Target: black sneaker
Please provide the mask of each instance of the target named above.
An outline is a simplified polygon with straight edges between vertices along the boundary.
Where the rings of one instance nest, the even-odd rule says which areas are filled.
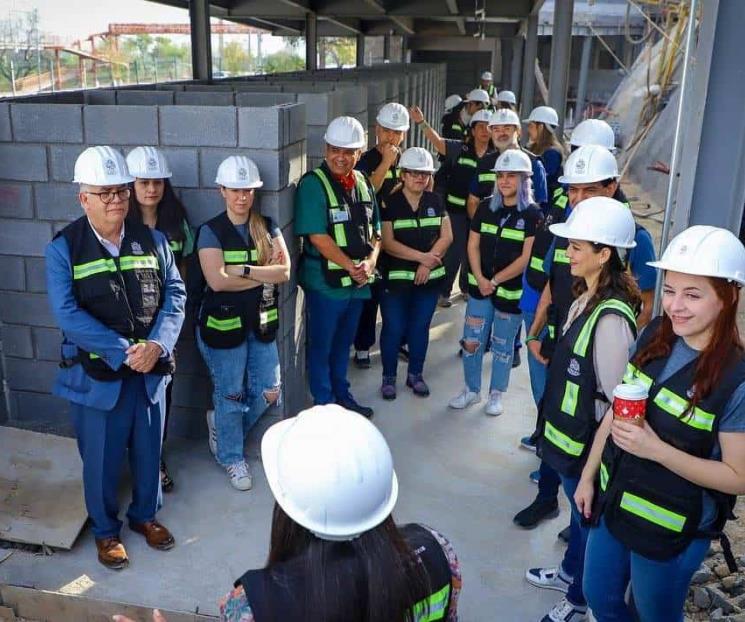
[[[398,351],[398,358],[404,362],[408,362],[409,360],[409,351],[407,346],[405,345],[401,345]]]
[[[449,308],[453,306],[453,302],[451,300],[449,296],[447,296],[441,295],[438,300],[438,306],[442,308]]]
[[[344,399],[337,399],[336,403],[346,409],[357,413],[369,419],[373,417],[374,413],[373,409],[369,407],[363,406],[359,404],[350,396]]]
[[[529,506],[519,512],[514,516],[513,521],[516,525],[524,529],[533,529],[543,520],[557,517],[559,513],[558,502],[556,498],[546,499],[536,498]]]
[[[512,368],[516,368],[520,366],[521,362],[521,360],[520,349],[515,349],[514,352],[513,360],[512,364]]]
[[[557,538],[563,542],[563,543],[568,544],[570,539],[571,530],[570,526],[567,526],[567,527],[557,534]]]
[[[371,362],[369,352],[358,352],[356,351],[354,355],[354,363],[357,368],[362,369],[369,369],[371,366]]]

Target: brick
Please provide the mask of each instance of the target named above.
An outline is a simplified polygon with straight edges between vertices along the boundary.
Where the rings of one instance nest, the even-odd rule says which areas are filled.
[[[56,433],[60,435],[73,436],[74,432],[69,415],[69,402],[47,393],[20,391],[11,391],[12,405],[13,411],[11,421],[21,427],[25,427],[39,431]]]
[[[178,146],[182,145],[195,146],[217,146],[234,147],[237,143],[237,124],[236,111],[235,107],[215,106],[177,106],[160,108],[161,144]]]
[[[25,291],[25,277],[24,262],[22,257],[6,256],[0,254],[0,290]]]
[[[58,369],[58,365],[50,361],[39,361],[35,360],[6,357],[6,362],[5,367],[7,374],[7,380],[11,389],[14,390],[44,392],[50,392]]]
[[[90,105],[116,105],[116,90],[108,90],[92,89],[86,91],[84,97],[84,103]]]
[[[193,187],[199,187],[198,153],[196,149],[177,149],[161,148],[167,159],[173,173],[173,176],[170,181],[173,186],[178,188]]]
[[[7,183],[0,183],[0,217],[17,218],[33,218],[32,190],[30,185]]]
[[[49,145],[49,155],[51,180],[62,182],[71,183],[74,175],[74,165],[77,158],[84,149],[84,145]]]
[[[305,104],[306,108],[306,121],[308,125],[315,125],[326,126],[334,117],[334,111],[332,99],[328,93],[298,93],[297,101]]]
[[[45,246],[52,236],[51,226],[47,223],[31,221],[0,219],[0,254],[34,256],[43,257]]]
[[[290,103],[296,102],[296,95],[293,93],[284,93],[278,92],[274,93],[242,92],[235,92],[235,105],[239,107],[264,107]]]
[[[46,295],[30,293],[4,292],[0,298],[0,321],[18,324],[37,326],[56,327],[56,321],[50,309]]]
[[[24,260],[25,264],[26,282],[26,290],[30,292],[43,293],[47,292],[46,285],[45,260],[40,257],[26,257]]]
[[[82,106],[69,104],[63,105],[33,104],[11,104],[11,116],[14,142],[27,142],[82,143],[83,139],[82,114]]]
[[[10,118],[10,104],[6,103],[0,103],[0,142],[11,142],[12,138]]]
[[[84,118],[85,142],[94,145],[154,145],[158,144],[158,109],[153,106],[89,106],[83,108]]]
[[[207,220],[213,217],[225,209],[225,203],[217,188],[207,190],[197,189],[183,189],[181,197],[182,201],[186,209],[188,218],[191,225],[196,228]]]
[[[116,94],[117,105],[153,106],[164,105],[172,105],[174,101],[174,93],[167,91],[155,91],[118,90]]]
[[[60,345],[62,341],[62,337],[61,333],[58,329],[34,327],[31,330],[34,356],[38,359],[42,360],[59,362],[60,358]]]
[[[48,181],[46,150],[44,146],[40,145],[0,144],[0,177],[4,179],[22,181]]]
[[[261,213],[271,218],[279,228],[283,228],[293,220],[294,216],[294,186],[289,186],[278,192],[262,192],[260,196],[260,207]]]
[[[30,359],[34,357],[31,333],[31,328],[27,326],[19,325],[4,324],[0,333],[2,344],[2,350],[5,355],[11,357]]]
[[[261,149],[278,149],[285,145],[283,118],[281,109],[277,107],[267,108],[238,108],[238,146],[243,147]]]
[[[83,211],[78,199],[79,187],[74,183],[50,183],[48,184],[36,184],[35,189],[35,206],[37,218],[44,220],[64,220],[71,221],[81,217]]]
[[[218,92],[200,91],[184,91],[175,94],[175,105],[198,106],[235,106],[234,95],[232,92],[222,91]]]

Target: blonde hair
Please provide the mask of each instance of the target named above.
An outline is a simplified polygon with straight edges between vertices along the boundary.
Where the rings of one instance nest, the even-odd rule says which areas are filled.
[[[248,227],[250,235],[258,252],[258,265],[267,265],[271,261],[272,253],[272,240],[271,235],[267,227],[265,218],[257,210],[251,209],[249,213]]]

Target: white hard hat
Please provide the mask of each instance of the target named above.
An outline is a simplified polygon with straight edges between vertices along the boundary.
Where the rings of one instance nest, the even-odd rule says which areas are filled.
[[[95,186],[109,186],[125,184],[135,181],[130,174],[124,157],[119,151],[108,146],[94,146],[86,149],[79,155],[75,163],[73,182]]]
[[[519,149],[507,149],[498,157],[492,170],[496,172],[514,172],[523,173],[531,176],[533,171],[531,159],[526,153]]]
[[[660,269],[696,275],[727,279],[745,286],[745,248],[738,238],[729,230],[705,225],[696,225],[685,230],[671,240],[659,261],[647,262],[647,265]]]
[[[589,145],[599,145],[611,151],[615,151],[615,136],[613,130],[607,122],[597,119],[588,119],[578,124],[572,132],[570,139],[570,145],[578,147]]]
[[[386,103],[379,111],[376,120],[379,125],[388,129],[398,131],[406,131],[410,129],[409,114],[406,108],[402,105],[398,103]]]
[[[480,122],[484,122],[489,123],[491,117],[491,113],[486,110],[480,110],[473,114],[468,125],[472,126],[476,123]]]
[[[635,237],[635,223],[630,209],[622,203],[614,199],[606,197],[593,197],[582,201],[575,207],[566,222],[549,226],[550,232],[560,237],[597,243],[619,248],[629,249],[636,246]]]
[[[341,148],[358,149],[365,147],[366,142],[365,137],[365,132],[360,122],[353,117],[343,116],[332,120],[328,126],[324,135],[324,140],[327,144]]]
[[[482,103],[486,105],[490,105],[491,101],[488,94],[485,90],[481,89],[474,89],[469,92],[466,98],[465,102],[478,102]]]
[[[558,115],[556,110],[548,106],[538,106],[531,111],[528,119],[524,120],[525,123],[532,122],[538,122],[555,127],[559,125]]]
[[[145,179],[163,179],[172,177],[172,173],[164,154],[159,149],[149,146],[140,146],[132,150],[127,156],[126,161],[130,174],[136,178]]]
[[[455,107],[463,101],[462,97],[458,94],[454,94],[447,97],[444,104],[446,112],[452,111]]]
[[[227,188],[238,189],[242,189],[259,188],[263,186],[257,166],[252,160],[245,156],[234,155],[227,158],[221,162],[218,168],[215,183]]]
[[[504,109],[500,109],[491,114],[489,122],[489,126],[504,125],[513,125],[519,128],[520,126],[520,119],[516,112],[506,108]]]
[[[269,486],[278,504],[290,518],[323,540],[350,540],[379,525],[390,515],[398,497],[398,484],[389,447],[380,431],[366,418],[333,404],[316,406],[273,425],[264,434],[261,444],[262,461]]]
[[[419,171],[433,173],[435,169],[432,156],[426,149],[419,147],[410,147],[404,151],[400,158],[398,166],[402,169],[406,170]]]
[[[620,177],[616,160],[612,153],[603,147],[595,145],[588,145],[579,148],[570,154],[564,165],[564,174],[558,178],[559,183],[570,185],[592,183]]]
[[[514,92],[507,90],[498,92],[497,101],[502,103],[506,103],[516,105],[517,101]]]
[[[482,72],[481,77],[480,79],[486,81],[491,81],[493,80],[493,76],[491,72],[489,71],[486,71]]]

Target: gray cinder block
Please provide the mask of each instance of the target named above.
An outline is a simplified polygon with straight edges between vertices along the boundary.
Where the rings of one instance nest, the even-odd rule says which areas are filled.
[[[60,358],[60,345],[62,341],[62,337],[61,332],[57,329],[49,328],[33,327],[31,331],[33,341],[34,355],[37,359],[59,362]]]
[[[153,106],[103,106],[87,106],[83,107],[85,135],[85,142],[92,145],[158,145],[158,108]]]
[[[33,218],[32,185],[8,183],[0,183],[0,217],[15,218]]]
[[[19,142],[68,143],[82,143],[83,139],[82,112],[82,106],[78,105],[18,104],[11,104],[11,115],[14,141]]]
[[[48,181],[46,150],[44,146],[40,145],[7,144],[0,144],[0,178],[9,180],[26,181]]]
[[[10,256],[0,255],[0,290],[4,290],[25,291],[25,274],[23,258],[18,256]]]
[[[78,199],[79,189],[78,184],[68,183],[50,183],[48,184],[37,184],[34,188],[36,215],[40,220],[72,221],[84,214]]]
[[[49,307],[46,295],[42,294],[11,292],[4,292],[0,299],[0,320],[11,323],[37,326],[56,327],[56,321]]]
[[[155,106],[162,105],[172,105],[174,102],[174,95],[172,91],[154,90],[148,91],[126,90],[118,90],[116,94],[117,105]]]
[[[21,220],[0,219],[0,254],[9,255],[32,256],[43,257],[46,243],[52,238],[52,229],[49,223]]]
[[[175,104],[182,106],[235,106],[234,95],[232,92],[225,92],[221,91],[217,92],[201,91],[185,91],[175,93]]]
[[[24,260],[25,264],[26,280],[26,290],[30,292],[43,293],[47,291],[46,283],[45,260],[41,257],[26,257]]]
[[[50,361],[41,361],[30,359],[24,359],[7,357],[6,362],[7,380],[12,390],[43,392],[50,392],[58,369],[58,365]]]
[[[161,144],[179,146],[223,146],[228,147],[237,145],[237,116],[235,107],[217,106],[175,106],[160,108]]]
[[[29,359],[34,358],[31,334],[31,327],[19,325],[4,324],[0,333],[3,351],[6,356]]]

